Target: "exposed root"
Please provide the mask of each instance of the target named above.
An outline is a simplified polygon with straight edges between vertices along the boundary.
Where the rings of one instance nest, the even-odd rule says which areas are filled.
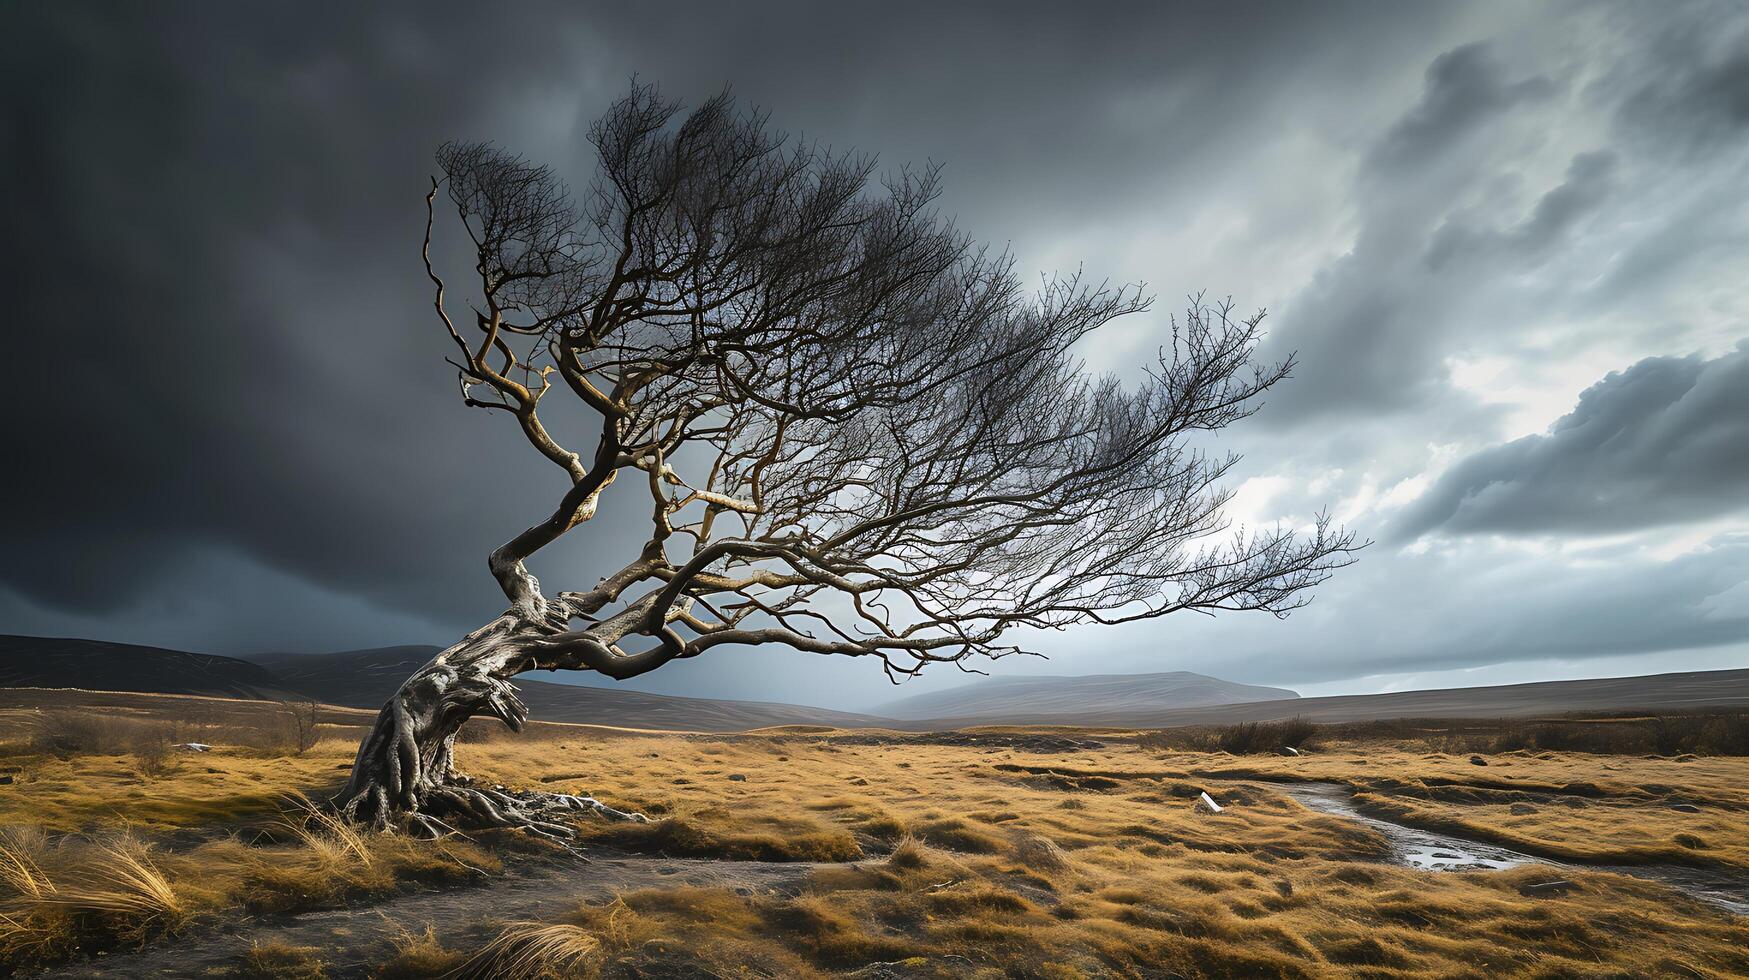
[[[400,828],[413,836],[432,839],[455,835],[466,836],[464,830],[514,830],[567,846],[577,837],[577,830],[565,819],[583,813],[617,821],[647,823],[645,814],[618,810],[588,796],[532,791],[513,791],[501,785],[483,788],[460,785],[444,785],[431,788],[420,801],[419,808],[399,814]]]

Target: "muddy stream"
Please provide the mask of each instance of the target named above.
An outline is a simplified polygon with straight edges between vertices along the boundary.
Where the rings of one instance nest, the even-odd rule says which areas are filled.
[[[1615,872],[1661,883],[1705,902],[1740,915],[1749,915],[1749,877],[1721,870],[1669,865],[1618,865],[1569,862],[1526,854],[1495,845],[1388,821],[1362,811],[1355,803],[1352,789],[1342,784],[1324,782],[1262,782],[1310,809],[1359,822],[1379,832],[1389,842],[1395,863],[1426,871],[1501,870],[1525,864],[1538,864],[1557,870],[1564,869]],[[1550,881],[1560,880],[1559,874],[1551,873]]]

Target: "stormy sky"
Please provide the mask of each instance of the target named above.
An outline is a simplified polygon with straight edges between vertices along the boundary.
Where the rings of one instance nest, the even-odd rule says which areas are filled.
[[[1299,352],[1297,374],[1221,445],[1244,452],[1233,516],[1249,524],[1305,523],[1320,506],[1377,543],[1290,620],[1230,614],[1052,634],[1037,641],[1051,661],[1003,660],[1001,672],[1089,673],[1187,669],[1320,694],[1736,666],[1749,660],[1749,9],[1735,3],[1285,4],[471,5],[14,4],[3,14],[5,365],[0,632],[85,636],[228,654],[447,642],[501,610],[485,554],[551,508],[563,486],[509,426],[459,404],[417,252],[433,149],[447,138],[494,140],[586,184],[593,164],[584,129],[636,76],[694,104],[727,84],[789,132],[900,162],[945,162],[944,208],[978,239],[1012,247],[1022,267],[1149,282],[1158,310],[1104,330],[1083,352],[1091,369],[1118,372],[1153,355],[1171,308],[1195,291],[1269,311],[1268,356]],[[644,690],[860,707],[966,678],[947,666],[896,693],[873,664],[780,651],[723,649],[633,682]],[[602,518],[538,559],[548,588],[586,585],[624,561],[632,532],[610,497]]]

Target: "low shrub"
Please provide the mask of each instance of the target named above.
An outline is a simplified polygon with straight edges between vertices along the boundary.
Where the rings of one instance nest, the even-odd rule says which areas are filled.
[[[1160,750],[1222,751],[1237,755],[1274,753],[1285,747],[1302,748],[1319,732],[1318,726],[1303,718],[1295,717],[1277,722],[1244,722],[1222,727],[1192,727],[1144,732],[1138,738],[1138,744],[1145,749]]]
[[[1486,751],[1554,751],[1599,754],[1678,756],[1683,754],[1736,756],[1749,755],[1749,712],[1719,712],[1688,715],[1661,715],[1638,719],[1554,720],[1507,724],[1491,741]]]
[[[179,761],[176,756],[169,727],[156,727],[137,731],[131,740],[131,749],[136,767],[142,775],[154,778],[168,774],[178,768]]]

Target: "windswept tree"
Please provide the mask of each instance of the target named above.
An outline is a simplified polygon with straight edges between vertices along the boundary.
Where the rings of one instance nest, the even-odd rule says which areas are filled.
[[[1010,258],[977,245],[936,212],[938,169],[904,170],[877,181],[872,160],[788,139],[723,94],[689,112],[637,85],[590,128],[599,171],[577,198],[551,171],[485,143],[444,145],[428,199],[425,259],[465,405],[502,415],[564,478],[553,511],[495,550],[488,563],[509,608],[419,669],[383,708],[335,805],[355,820],[434,833],[455,825],[502,825],[563,836],[556,813],[594,800],[475,787],[455,768],[454,736],[468,718],[489,714],[516,730],[527,716],[510,680],[527,670],[591,670],[621,680],[724,647],[777,644],[812,654],[870,658],[893,677],[1020,652],[1026,634],[1078,625],[1136,622],[1180,611],[1260,610],[1284,616],[1353,554],[1355,539],[1321,519],[1310,530],[1229,531],[1221,480],[1236,460],[1199,451],[1197,441],[1251,414],[1292,365],[1255,363],[1260,319],[1192,303],[1143,377],[1130,383],[1087,373],[1074,351],[1094,330],[1149,306],[1140,289],[1058,278],[1024,290]],[[650,529],[643,547],[591,587],[547,593],[524,563],[591,519],[608,492],[642,498]],[[439,194],[446,195],[471,243],[477,302],[456,309],[430,252]],[[577,399],[589,424],[564,432],[541,412],[551,399]]]

